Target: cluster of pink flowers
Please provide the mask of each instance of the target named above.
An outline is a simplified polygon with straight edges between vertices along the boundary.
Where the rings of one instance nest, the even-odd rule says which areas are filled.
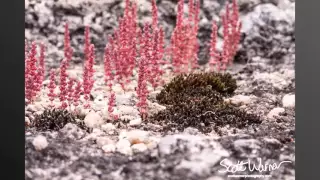
[[[138,99],[137,105],[142,117],[145,118],[148,113],[147,98],[149,93],[147,86],[149,83],[154,89],[164,83],[162,77],[164,73],[163,65],[168,64],[166,56],[170,58],[173,67],[174,73],[186,73],[198,69],[198,59],[199,43],[197,38],[199,26],[200,0],[189,0],[188,5],[188,16],[184,18],[184,0],[178,0],[178,7],[176,27],[172,33],[169,48],[169,55],[165,52],[164,30],[159,24],[156,0],[152,0],[152,22],[145,23],[141,29],[138,25],[138,6],[136,1],[125,0],[125,8],[123,17],[119,21],[119,27],[115,30],[113,34],[108,36],[108,43],[105,48],[104,57],[104,61],[105,83],[108,87],[110,95],[108,103],[108,109],[109,113],[113,119],[117,119],[117,116],[112,115],[115,105],[116,96],[111,87],[118,82],[126,92],[126,84],[130,83],[131,78],[135,75],[134,70],[137,66],[138,74],[138,84],[136,88]],[[55,93],[56,85],[56,75],[55,70],[50,70],[49,97],[51,102],[51,106],[54,107],[54,101],[57,96],[61,103],[60,108],[64,109],[72,106],[77,107],[80,103],[80,94],[83,94],[85,108],[90,108],[90,96],[94,83],[95,46],[90,42],[90,28],[86,25],[84,35],[85,39],[84,50],[85,59],[84,63],[83,82],[69,77],[67,71],[72,58],[73,51],[71,47],[69,27],[66,22],[64,37],[64,58],[61,63],[59,74],[59,93]],[[225,70],[227,66],[231,64],[237,50],[240,39],[240,34],[241,24],[239,21],[239,14],[236,0],[233,0],[232,5],[227,4],[225,14],[222,18],[223,34],[224,39],[222,52],[219,52],[216,47],[218,27],[216,22],[213,22],[210,46],[210,54],[211,58],[209,64],[212,69],[216,68],[216,71]],[[41,90],[42,81],[44,80],[44,55],[45,47],[41,43],[39,62],[36,57],[36,44],[32,43],[30,50],[26,41],[25,50],[26,60],[25,58],[26,99],[32,102],[37,93]]]
[[[60,101],[60,108],[65,109],[73,104],[76,108],[79,104],[80,99],[80,95],[82,92],[82,83],[79,81],[68,76],[67,70],[72,59],[72,53],[73,51],[70,44],[70,37],[69,32],[68,25],[67,22],[65,26],[64,45],[64,54],[65,56],[60,65],[59,72],[59,93],[55,92],[57,86],[56,81],[56,71],[53,69],[50,70],[50,81],[48,85],[49,92],[48,95],[50,103],[50,108],[55,108],[54,100],[58,97]],[[25,43],[25,96],[28,102],[32,102],[37,94],[41,89],[43,82],[45,78],[45,46],[42,44],[40,44],[40,52],[39,61],[37,61],[37,46],[35,42],[32,42],[31,47],[29,52],[28,43],[26,40]],[[93,73],[92,66],[88,65],[90,82],[87,89],[85,87],[85,90],[92,88],[92,81]],[[93,64],[93,56],[92,54],[90,59],[88,64]],[[87,95],[89,93],[86,91]]]
[[[93,68],[95,55],[95,49],[93,44],[91,44],[89,48],[88,54],[88,58],[86,62],[85,63],[84,73],[83,80],[84,98],[86,101],[85,108],[89,108],[90,106],[89,102],[90,98],[90,94],[94,84],[94,70]]]
[[[39,62],[37,59],[37,44],[34,42],[32,42],[31,47],[29,53],[28,50],[28,44],[26,40],[25,47],[25,98],[27,99],[28,103],[31,103],[39,92],[40,92],[44,78],[45,74],[44,58],[44,54],[45,48],[43,44],[41,44],[40,49],[40,53]]]
[[[113,63],[115,73],[115,77],[117,81],[121,84],[123,90],[126,91],[125,84],[130,82],[130,79],[134,70],[136,62],[138,38],[139,31],[137,21],[137,4],[128,0],[126,0],[126,4],[124,12],[124,16],[119,20],[119,27],[115,31],[112,36],[108,37],[109,44],[106,48],[105,59],[110,59],[106,62],[105,67],[110,67]],[[108,79],[110,75],[110,70],[107,69],[106,75]]]
[[[59,95],[59,99],[61,103],[61,108],[64,109],[68,107],[67,101],[66,103],[68,93],[67,84],[67,76],[68,78],[67,71],[66,73],[68,63],[67,59],[65,59],[61,62],[60,71],[60,85],[59,87],[60,91]]]
[[[184,16],[184,0],[178,0],[178,8],[176,26],[172,34],[171,39],[171,45],[170,50],[172,58],[172,62],[174,69],[174,73],[187,73],[191,70],[195,70],[198,66],[198,60],[197,56],[199,45],[197,39],[198,30],[199,26],[199,20],[200,0],[189,0],[188,16],[186,19]]]
[[[68,23],[65,23],[64,41],[64,55],[68,62],[70,62],[72,59],[72,55],[73,51],[71,47],[70,40],[70,36],[69,27]]]
[[[57,96],[55,92],[56,84],[55,74],[55,70],[51,70],[50,73],[50,81],[48,86],[49,90],[48,96],[51,103],[50,106],[52,108],[54,108],[54,106],[53,102],[56,96]]]
[[[215,21],[212,23],[212,29],[210,47],[210,55],[211,57],[209,63],[210,66],[212,71],[214,71],[214,69],[219,72],[221,69],[222,71],[226,70],[227,66],[232,64],[233,58],[236,54],[241,34],[241,23],[239,20],[239,13],[238,9],[237,2],[236,0],[233,0],[231,7],[227,2],[226,7],[226,12],[224,16],[222,16],[223,36],[223,49],[221,53],[218,52],[216,48],[217,36],[217,29],[218,29],[217,25]]]

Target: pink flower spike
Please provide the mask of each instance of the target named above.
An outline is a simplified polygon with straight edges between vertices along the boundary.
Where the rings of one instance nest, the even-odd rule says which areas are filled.
[[[50,73],[50,81],[48,86],[49,90],[49,93],[48,94],[50,102],[51,102],[50,107],[53,108],[54,106],[53,102],[56,96],[55,92],[54,92],[56,87],[55,78],[55,70],[51,70]]]
[[[157,29],[158,23],[158,14],[157,10],[158,11],[156,3],[156,0],[152,0],[152,26],[153,30]]]
[[[76,108],[79,104],[80,97],[81,91],[81,89],[82,85],[80,81],[75,82],[77,83],[75,87],[74,93],[73,96],[73,104]]]
[[[29,101],[27,102],[32,102],[34,97],[35,97],[37,92],[38,84],[37,77],[38,79],[37,69],[38,69],[36,65],[37,63],[36,55],[37,53],[37,49],[36,51],[37,46],[35,42],[32,42],[31,47],[29,54],[29,56],[26,62],[25,73],[25,98]]]
[[[67,59],[65,59],[61,62],[60,69],[60,87],[59,85],[60,91],[59,98],[61,103],[61,107],[59,108],[65,109],[67,107],[67,103],[65,102],[67,99],[67,71],[66,73],[67,67],[67,63],[68,65]]]
[[[70,37],[69,26],[67,22],[65,25],[64,40],[64,56],[67,60],[68,61],[68,65],[72,58],[72,55],[73,51],[70,44]]]

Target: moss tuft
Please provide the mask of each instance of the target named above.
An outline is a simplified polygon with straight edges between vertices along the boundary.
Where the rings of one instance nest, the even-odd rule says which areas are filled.
[[[32,122],[31,126],[36,128],[37,130],[42,131],[46,131],[50,130],[57,131],[61,129],[68,123],[72,123],[89,132],[90,130],[84,123],[84,116],[76,115],[75,115],[71,113],[66,110],[56,109],[47,109],[40,115],[35,116],[35,118]]]
[[[237,87],[236,82],[230,74],[210,73],[201,73],[197,74],[184,74],[176,76],[169,84],[165,85],[163,90],[157,95],[156,99],[162,104],[175,104],[181,102],[181,100],[189,100],[184,96],[193,97],[205,96],[214,98],[218,101],[222,100],[222,96],[227,96],[232,95]]]
[[[147,120],[153,123],[158,124],[163,127],[165,131],[176,131],[174,130],[182,131],[188,127],[193,127],[198,129],[205,134],[217,129],[217,127],[222,127],[228,125],[235,128],[244,128],[253,124],[260,124],[261,122],[260,118],[253,114],[249,114],[242,110],[229,104],[224,103],[223,98],[232,95],[237,88],[235,78],[234,80],[230,74],[208,73],[203,73],[197,74],[180,75],[176,77],[168,84],[164,88],[156,97],[158,102],[167,106],[166,110],[162,111]]]

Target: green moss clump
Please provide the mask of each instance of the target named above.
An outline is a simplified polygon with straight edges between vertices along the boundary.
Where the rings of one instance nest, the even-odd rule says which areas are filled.
[[[182,101],[186,101],[190,100],[190,97],[196,97],[205,96],[214,98],[218,101],[222,101],[222,96],[227,96],[232,95],[237,87],[236,80],[232,78],[231,74],[224,74],[209,72],[211,73],[188,74],[184,74],[176,76],[169,84],[165,85],[163,90],[157,95],[156,99],[162,104],[174,104],[179,103]]]
[[[169,84],[165,85],[163,90],[158,94],[156,98],[158,102],[167,106],[166,110],[162,111],[147,120],[150,122],[161,125],[165,131],[176,131],[174,130],[182,131],[188,127],[194,127],[204,133],[208,133],[220,127],[228,125],[235,128],[244,128],[252,124],[259,124],[262,122],[259,117],[253,114],[249,114],[242,110],[229,104],[224,103],[223,97],[231,96],[237,88],[236,81],[230,74],[210,73],[202,73],[198,74],[185,74],[175,77]]]
[[[253,114],[249,114],[242,110],[235,107],[231,105],[222,103],[216,104],[215,101],[208,97],[204,97],[198,101],[187,102],[189,103],[183,102],[167,107],[167,109],[158,113],[154,116],[149,121],[163,126],[165,131],[172,131],[176,130],[181,131],[188,127],[193,127],[199,130],[204,133],[208,133],[212,131],[215,127],[222,127],[228,125],[231,127],[240,128],[244,128],[252,124],[259,124],[262,122],[259,117]]]
[[[31,127],[35,127],[37,130],[42,131],[46,131],[50,130],[57,131],[63,128],[67,123],[71,123],[75,124],[82,129],[86,130],[88,132],[92,131],[85,125],[84,121],[84,116],[78,115],[71,113],[66,110],[56,109],[46,109],[41,115],[37,115],[31,124]]]

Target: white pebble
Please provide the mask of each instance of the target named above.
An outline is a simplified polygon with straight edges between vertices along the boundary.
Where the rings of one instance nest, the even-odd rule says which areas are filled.
[[[148,149],[146,145],[142,143],[137,144],[132,145],[132,147],[131,147],[134,152],[142,152],[147,150]]]
[[[136,118],[138,119],[131,120],[129,123],[130,126],[136,126],[141,124],[142,123],[142,119],[140,118]]]
[[[113,141],[107,137],[98,137],[96,140],[96,142],[99,147],[103,147],[105,145],[109,144],[113,144]]]
[[[295,95],[288,94],[284,96],[282,100],[282,103],[283,107],[292,108],[296,107],[295,106]]]
[[[102,150],[106,153],[112,153],[116,151],[116,146],[113,144],[109,144],[102,146]]]
[[[278,107],[273,109],[268,113],[267,117],[270,118],[274,118],[275,116],[279,116],[279,114],[284,112],[286,110],[284,108],[280,108]]]
[[[149,132],[141,130],[134,130],[127,132],[127,138],[130,142],[132,144],[144,143],[148,141],[149,133]]]
[[[237,105],[246,105],[251,103],[253,96],[238,95],[234,96],[231,98],[224,101],[230,101],[232,104]]]
[[[122,139],[118,141],[116,145],[116,150],[121,153],[126,155],[130,155],[132,154],[132,150],[130,146],[131,145],[129,141],[125,139]]]
[[[102,130],[108,132],[116,129],[116,127],[111,123],[107,123],[101,126],[101,128]]]
[[[34,106],[36,105],[30,104],[29,104],[26,109],[28,111],[32,112],[36,112],[37,110],[38,109]]]
[[[131,121],[137,119],[137,117],[128,115],[124,115],[120,117],[120,120],[124,120],[122,121],[127,120]]]
[[[98,114],[92,111],[93,112],[88,113],[85,118],[84,121],[85,124],[90,128],[95,128],[100,126],[101,124],[102,126],[103,121],[102,117]]]
[[[127,131],[124,130],[120,132],[118,138],[119,140],[123,139],[127,139]]]
[[[119,110],[119,115],[121,116],[126,115],[135,116],[135,117],[139,116],[139,112],[135,107],[131,106],[121,105],[118,110]]]
[[[134,153],[133,152],[131,148],[132,147],[125,147],[121,149],[117,149],[118,152],[123,154],[126,155],[130,156]]]
[[[43,136],[42,135],[38,135],[33,141],[32,144],[34,145],[35,149],[39,151],[45,149],[48,145],[47,139]]]

